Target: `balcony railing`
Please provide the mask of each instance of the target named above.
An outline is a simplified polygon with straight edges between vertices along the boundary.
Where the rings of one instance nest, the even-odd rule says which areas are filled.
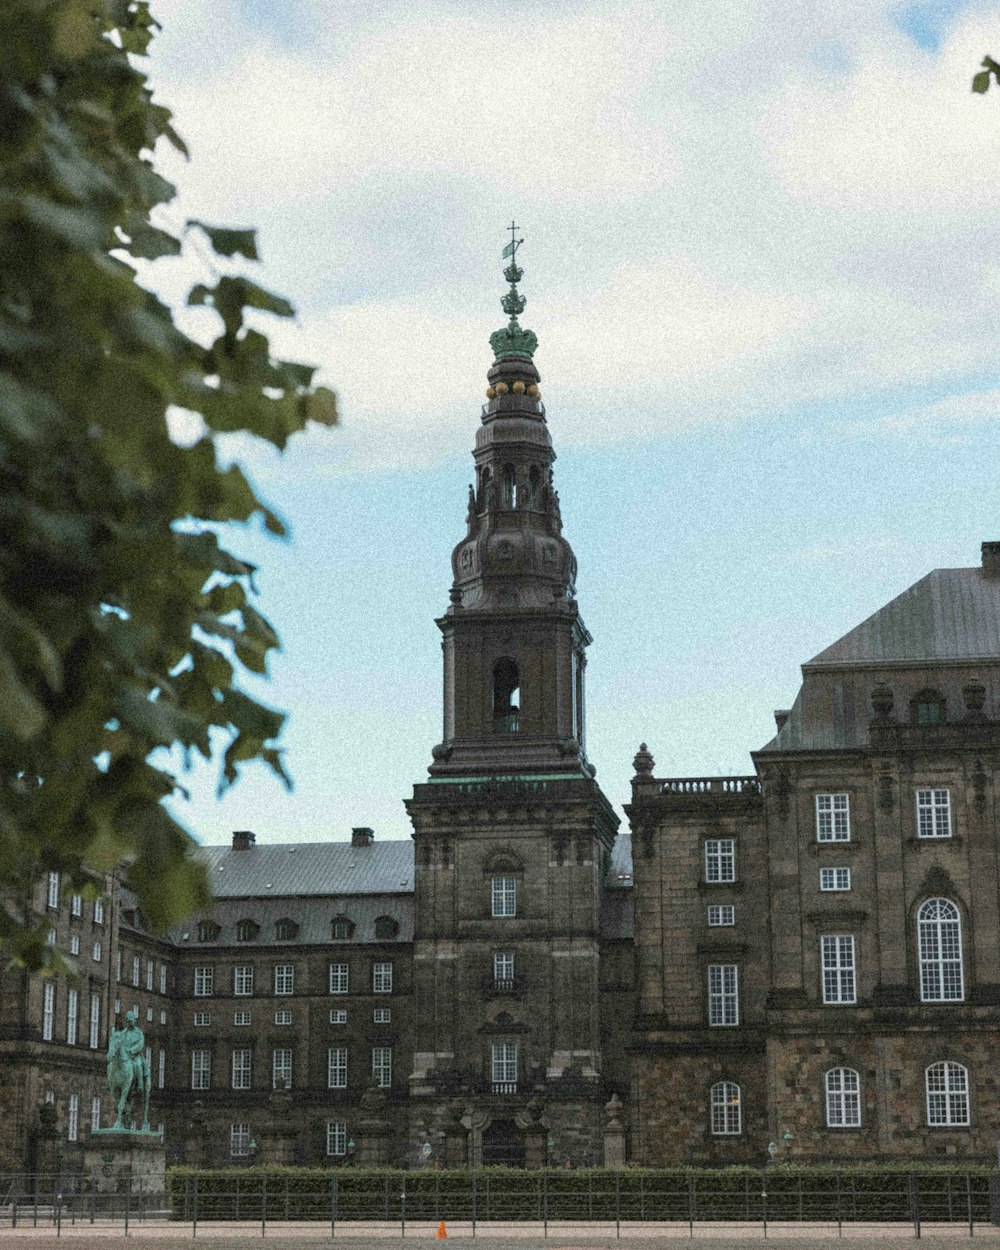
[[[516,711],[506,715],[494,716],[493,721],[493,732],[503,734],[511,734],[519,732],[519,715]]]
[[[517,1093],[517,1082],[498,1082],[494,1081],[492,1085],[493,1094],[498,1095],[512,1095]]]
[[[758,795],[762,792],[760,779],[755,776],[739,776],[735,777],[677,778],[659,780],[658,783],[661,794],[707,795],[721,797],[736,795]]]

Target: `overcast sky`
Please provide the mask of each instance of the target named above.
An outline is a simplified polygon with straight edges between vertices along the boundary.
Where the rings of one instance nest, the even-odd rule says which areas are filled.
[[[292,299],[298,319],[266,327],[283,354],[315,364],[340,397],[343,428],[299,435],[283,457],[234,448],[294,532],[287,544],[236,530],[231,545],[260,563],[261,606],[285,640],[263,697],[292,714],[284,739],[296,789],[290,794],[255,765],[220,803],[210,768],[188,776],[193,798],[173,808],[199,840],[220,841],[247,827],[262,841],[342,839],[353,825],[373,825],[379,838],[409,836],[402,800],[423,777],[441,733],[439,616],[448,604],[451,549],[463,534],[472,445],[491,358],[488,335],[503,323],[500,250],[512,215],[522,228],[526,326],[534,330],[567,534],[579,558],[579,606],[594,639],[588,669],[589,754],[609,799],[626,803],[633,752],[646,739],[661,777],[751,772],[750,753],[773,735],[773,709],[791,706],[804,662],[932,568],[978,564],[980,541],[998,538],[1000,215],[1000,91],[973,97],[968,84],[985,52],[999,55],[1000,3],[767,0],[661,0],[653,5],[557,2],[379,4],[369,0],[160,0],[149,73],[192,153],[189,163],[158,151],[158,165],[180,188],[166,218],[260,228],[257,280]],[[208,271],[192,247],[182,260],[157,261],[146,279],[173,300]],[[193,333],[209,324],[182,313]]]

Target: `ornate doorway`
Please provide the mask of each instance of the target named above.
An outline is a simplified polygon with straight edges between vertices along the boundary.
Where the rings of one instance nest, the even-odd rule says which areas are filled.
[[[525,1151],[524,1140],[514,1121],[509,1119],[492,1120],[482,1135],[482,1166],[506,1166],[522,1169],[525,1165]]]

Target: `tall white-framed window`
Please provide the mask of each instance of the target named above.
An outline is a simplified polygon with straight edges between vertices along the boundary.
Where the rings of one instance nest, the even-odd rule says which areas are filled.
[[[154,987],[154,976],[155,974],[154,961],[147,958],[145,969],[145,981],[147,991],[152,991]]]
[[[731,839],[707,839],[704,844],[704,861],[705,881],[709,883],[725,883],[735,881],[735,841]]]
[[[246,1123],[233,1123],[230,1129],[230,1157],[247,1157],[250,1153],[250,1126]]]
[[[163,1048],[159,1048],[158,1053],[157,1083],[157,1087],[162,1090],[165,1086],[166,1062],[166,1052]]]
[[[919,838],[945,838],[951,836],[950,793],[948,789],[929,788],[916,790],[917,820],[917,834]]]
[[[846,842],[850,840],[849,795],[845,792],[838,793],[819,793],[815,794],[817,842]]]
[[[53,1040],[55,1007],[55,986],[53,982],[47,980],[43,986],[42,1039],[48,1041]]]
[[[391,1087],[392,1080],[392,1047],[372,1047],[372,1075],[377,1086],[383,1088]]]
[[[191,1051],[191,1090],[209,1090],[211,1086],[211,1050],[206,1048],[198,1048]]]
[[[95,962],[101,962],[103,953],[102,942],[99,940],[95,940],[92,944],[92,960]]]
[[[116,953],[116,965],[115,978],[117,982],[121,982],[122,978],[122,973],[123,953],[120,948]]]
[[[730,1027],[739,1025],[738,980],[738,969],[736,965],[726,964],[708,965],[708,1022],[711,1027]]]
[[[708,910],[708,926],[713,927],[735,926],[735,906],[728,904],[724,905],[709,905]]]
[[[284,995],[292,995],[294,991],[294,979],[295,969],[293,964],[275,965],[274,972],[274,992],[275,996]]]
[[[47,933],[46,938],[46,943],[51,946],[55,946],[57,939],[57,933],[54,928],[50,928]]]
[[[138,987],[141,982],[141,963],[140,956],[137,954],[132,957],[131,982],[133,987]]]
[[[334,994],[347,994],[349,990],[349,964],[345,962],[338,962],[329,964],[329,993]]]
[[[925,1071],[925,1081],[927,1104],[927,1118],[929,1126],[966,1126],[970,1124],[969,1084],[967,1069],[961,1064],[951,1061],[939,1061],[929,1066]]]
[[[74,956],[78,956],[80,952],[80,938],[78,934],[72,934],[70,937],[70,954]]]
[[[164,996],[167,992],[167,966],[161,963],[159,969],[159,993]]]
[[[741,1091],[738,1084],[728,1081],[720,1081],[712,1085],[710,1092],[710,1118],[711,1134],[716,1135],[736,1136],[741,1134]]]
[[[79,1095],[74,1093],[69,1095],[67,1113],[67,1139],[72,1142],[78,1141],[79,1105]]]
[[[347,1149],[347,1129],[346,1122],[340,1121],[326,1121],[326,1156],[345,1156]]]
[[[820,890],[826,892],[838,891],[843,892],[851,891],[851,867],[820,868]]]
[[[76,892],[71,895],[71,903],[70,912],[73,917],[82,917],[82,896]]]
[[[70,986],[67,991],[67,1011],[66,1040],[69,1045],[77,1044],[79,1000],[79,990]]]
[[[491,1049],[491,1074],[494,1093],[515,1093],[517,1089],[518,1073],[518,1045],[514,1042],[493,1042]]]
[[[92,1096],[90,1125],[92,1131],[98,1130],[101,1126],[101,1103],[102,1101],[100,1096]]]
[[[93,910],[93,922],[101,925],[104,921],[104,901],[100,898],[94,899]]]
[[[89,1048],[98,1050],[100,1039],[100,1014],[101,1002],[100,995],[96,993],[91,993],[90,998],[89,1027]]]
[[[960,914],[956,905],[948,899],[934,898],[924,902],[918,910],[918,947],[921,1000],[926,1002],[943,1001],[963,1001],[964,987]]]
[[[393,987],[393,962],[374,962],[372,970],[372,989],[374,994],[391,994]]]
[[[279,1089],[279,1081],[284,1081],[284,1088],[292,1088],[292,1075],[293,1053],[291,1048],[275,1048],[272,1053],[272,1088]]]
[[[494,876],[491,880],[491,913],[493,917],[512,917],[516,915],[516,902],[517,884],[515,876]]]
[[[254,965],[236,965],[233,969],[233,990],[234,996],[252,996],[254,989]]]
[[[857,1001],[856,986],[855,946],[853,935],[822,935],[821,940],[822,982],[822,995],[824,1004],[833,1005],[853,1004]]]
[[[494,951],[493,956],[493,974],[494,986],[507,989],[513,986],[515,971],[515,956],[513,951]]]
[[[51,909],[58,909],[59,903],[59,872],[49,872],[47,875],[47,907]]]
[[[842,1067],[829,1070],[825,1075],[826,1122],[828,1127],[859,1127],[861,1123],[860,1079],[858,1072],[852,1069]]]
[[[193,990],[194,996],[199,997],[212,996],[214,991],[214,968],[210,966],[200,966],[194,968]]]
[[[252,1081],[252,1048],[237,1048],[232,1050],[231,1085],[233,1090],[250,1090]]]
[[[335,1089],[347,1088],[348,1080],[348,1052],[346,1047],[330,1047],[327,1052],[328,1064],[328,1088]]]

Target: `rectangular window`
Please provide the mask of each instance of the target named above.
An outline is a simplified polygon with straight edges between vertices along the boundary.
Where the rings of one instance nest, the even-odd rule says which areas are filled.
[[[328,1048],[328,1088],[337,1089],[347,1087],[347,1057],[348,1053],[345,1047]]]
[[[496,951],[493,955],[493,979],[496,987],[507,989],[512,988],[514,979],[514,951]]]
[[[494,1093],[516,1093],[518,1074],[518,1047],[516,1043],[506,1042],[492,1043],[491,1054],[491,1074]]]
[[[235,1026],[245,1027],[251,1025],[251,1012],[244,1010],[239,1010],[234,1012],[233,1022]]]
[[[854,937],[850,935],[824,935],[821,939],[823,986],[823,1003],[833,1005],[852,1004],[856,1002]]]
[[[236,965],[233,970],[233,992],[235,996],[252,996],[254,983],[254,965]]]
[[[165,964],[161,964],[159,971],[159,993],[164,996],[167,992],[167,968]]]
[[[80,952],[80,937],[76,934],[72,934],[70,938],[70,954],[74,956],[78,956]]]
[[[57,909],[59,905],[59,872],[49,872],[47,878],[47,906],[51,909]]]
[[[193,1023],[197,1027],[208,1027],[211,1023],[211,1013],[204,1011],[194,1011]]]
[[[252,1052],[250,1048],[241,1048],[232,1050],[232,1090],[249,1090],[251,1086],[252,1068]]]
[[[377,962],[373,964],[372,977],[372,983],[373,993],[380,994],[392,994],[393,978],[393,964],[389,962]]]
[[[120,948],[116,953],[116,981],[121,983],[122,977],[122,966],[123,954]]]
[[[100,1129],[101,1109],[101,1098],[97,1096],[92,1097],[91,1112],[91,1130],[94,1131]]]
[[[707,839],[704,845],[705,867],[705,881],[709,883],[726,883],[735,881],[735,842],[731,839]]]
[[[387,1024],[391,1022],[391,1009],[387,1008],[375,1008],[373,1014],[373,1022],[377,1024]]]
[[[79,1100],[79,1094],[70,1094],[68,1100],[67,1129],[67,1137],[69,1141],[74,1142],[78,1140]]]
[[[157,1081],[159,1090],[165,1088],[166,1053],[164,1049],[160,1048],[158,1052],[158,1072]]]
[[[512,917],[516,915],[516,878],[509,876],[497,876],[492,878],[492,889],[491,893],[492,903],[491,913],[493,917]]]
[[[290,995],[294,993],[294,965],[288,964],[274,966],[274,995]]]
[[[113,1005],[114,1014],[117,1018],[121,1011],[121,1000],[115,997]]]
[[[816,806],[817,842],[845,842],[850,840],[849,797],[847,793],[820,793],[815,796]]]
[[[918,789],[916,793],[918,829],[918,838],[943,838],[951,836],[950,808],[950,791],[946,789]]]
[[[735,923],[735,905],[713,905],[708,907],[708,925],[713,927],[728,926],[733,926]]]
[[[372,1076],[377,1086],[383,1088],[391,1087],[392,1080],[392,1049],[388,1047],[373,1047],[372,1052]]]
[[[824,868],[820,870],[820,891],[829,892],[836,891],[843,892],[851,890],[851,869],[847,867],[838,867],[834,868]]]
[[[214,984],[214,967],[195,967],[194,972],[194,996],[212,996]]]
[[[207,1049],[194,1049],[191,1053],[191,1090],[209,1090],[211,1086],[211,1051]]]
[[[342,1025],[347,1023],[347,1011],[344,1009],[334,1009],[330,1011],[329,1020],[331,1024]]]
[[[147,1023],[152,1023],[154,1015],[152,1006],[147,1006],[146,1011],[146,1019]]]
[[[89,1032],[89,1048],[98,1050],[100,1039],[100,1012],[101,1000],[99,994],[93,992],[90,997]]]
[[[167,1021],[167,1015],[166,1011],[162,1010],[160,1011],[159,1020],[161,1025],[166,1025]]]
[[[284,1088],[292,1088],[292,1048],[275,1048],[272,1053],[272,1087],[276,1089],[281,1088],[280,1082],[284,1082]]]
[[[230,1157],[247,1157],[250,1153],[250,1128],[248,1123],[231,1124],[230,1135]]]
[[[75,917],[82,917],[82,895],[75,893],[71,895],[71,915]]]
[[[55,1007],[55,985],[50,981],[46,981],[43,987],[43,1006],[42,1039],[48,1041],[53,1040],[54,1017]]]
[[[134,987],[139,987],[141,980],[141,961],[139,955],[134,955],[132,959],[132,973],[131,982]]]
[[[56,930],[54,928],[49,930],[46,936],[46,943],[51,946],[56,946],[57,936]]]
[[[94,900],[93,909],[93,922],[100,924],[104,922],[104,900],[99,898]]]
[[[92,945],[92,960],[95,962],[101,962],[103,953],[102,946],[102,942],[99,940],[95,940]]]
[[[288,1026],[292,1024],[292,1012],[289,1010],[279,1010],[274,1013],[274,1021],[275,1025],[284,1026]]]
[[[724,1027],[739,1025],[738,986],[738,970],[736,965],[708,965],[709,1026]]]
[[[75,1045],[77,1041],[78,1013],[79,1001],[79,991],[72,987],[67,990],[67,1015],[66,1040],[68,1045]]]
[[[328,1121],[326,1125],[326,1156],[345,1156],[347,1147],[347,1136],[346,1123],[341,1121]]]
[[[345,994],[349,992],[349,965],[345,963],[330,963],[329,968],[329,993],[334,994]]]

